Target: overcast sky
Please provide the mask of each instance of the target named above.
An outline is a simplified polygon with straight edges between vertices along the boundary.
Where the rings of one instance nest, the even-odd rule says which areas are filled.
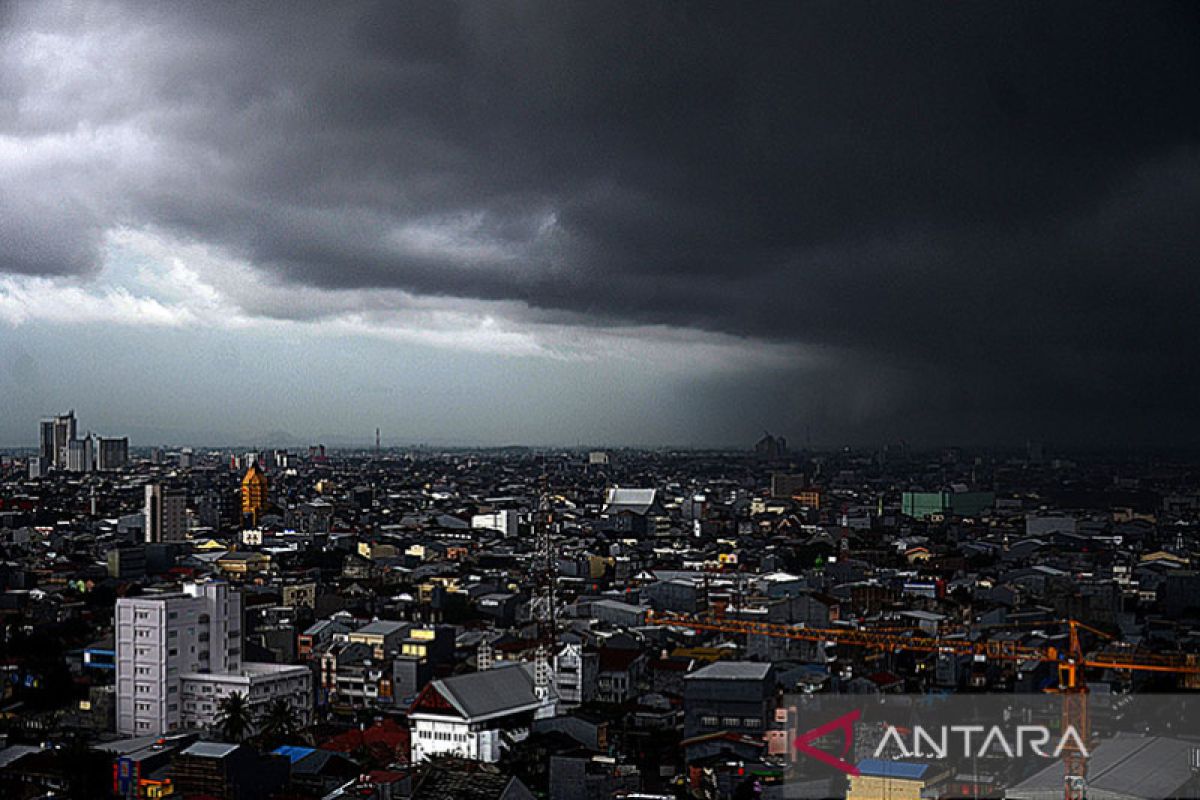
[[[0,445],[33,444],[38,417],[75,407],[84,427],[146,443],[371,440],[378,425],[387,443],[748,444],[765,429],[821,444],[906,440],[919,443],[1199,444],[1200,5],[795,2],[751,9],[741,3],[489,2],[277,3],[4,2],[0,7]]]

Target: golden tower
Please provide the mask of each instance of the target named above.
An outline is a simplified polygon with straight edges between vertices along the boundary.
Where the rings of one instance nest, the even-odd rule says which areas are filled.
[[[266,476],[256,462],[251,464],[243,478],[241,486],[242,508],[243,516],[250,515],[252,519],[252,524],[257,525],[259,516],[266,506],[268,485]]]

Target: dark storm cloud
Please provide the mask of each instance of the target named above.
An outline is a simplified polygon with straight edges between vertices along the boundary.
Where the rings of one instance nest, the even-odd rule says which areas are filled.
[[[24,273],[83,273],[94,263],[102,231],[117,224],[150,225],[227,248],[287,282],[333,289],[394,287],[425,295],[525,301],[534,315],[588,326],[632,322],[691,327],[836,350],[827,395],[786,375],[765,418],[825,396],[831,422],[850,396],[871,391],[888,401],[858,402],[882,436],[920,427],[928,436],[1096,438],[1105,432],[1159,438],[1185,418],[1197,385],[1188,373],[1198,353],[1195,219],[1200,208],[1200,12],[1191,4],[686,4],[405,2],[350,6],[113,5],[56,20],[94,43],[98,91],[39,104],[39,75],[0,83],[0,133],[15,139],[129,122],[155,145],[142,157],[99,166],[67,160],[51,173],[34,163],[0,189],[1,269]],[[8,16],[8,29],[36,28],[42,15],[35,4]],[[147,33],[122,40],[130,26]]]

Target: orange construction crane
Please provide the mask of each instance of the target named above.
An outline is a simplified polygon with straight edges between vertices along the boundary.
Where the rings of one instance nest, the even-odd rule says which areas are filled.
[[[1067,648],[1029,646],[1010,641],[973,640],[961,635],[930,635],[921,631],[899,632],[895,629],[866,629],[846,627],[820,628],[748,621],[716,616],[708,617],[674,613],[651,612],[647,616],[648,624],[653,625],[746,635],[753,634],[777,638],[837,644],[874,650],[914,652],[977,656],[996,661],[1053,663],[1058,667],[1058,686],[1048,691],[1062,695],[1064,727],[1072,725],[1085,743],[1089,740],[1090,730],[1087,708],[1087,691],[1083,670],[1093,668],[1178,674],[1200,679],[1200,664],[1195,654],[1152,654],[1137,652],[1131,647],[1117,644],[1089,653],[1084,650],[1079,632],[1085,631],[1111,642],[1111,635],[1076,620],[1036,623],[1040,626],[1059,625],[1068,628]],[[1084,797],[1086,784],[1086,763],[1082,753],[1073,748],[1064,752],[1066,800],[1079,800]]]

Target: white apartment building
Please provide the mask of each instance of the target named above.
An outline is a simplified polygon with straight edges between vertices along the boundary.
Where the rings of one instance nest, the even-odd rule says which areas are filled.
[[[597,653],[584,650],[583,645],[576,643],[568,643],[554,657],[555,688],[560,702],[567,707],[577,706],[592,701],[595,697],[599,663]]]
[[[245,690],[253,706],[285,695],[302,713],[297,715],[306,720],[311,708],[311,682],[305,668],[243,663],[241,653],[242,595],[222,582],[186,584],[180,593],[121,598],[117,601],[115,630],[117,697],[116,731],[127,735],[154,736],[215,719],[218,687],[225,693]],[[205,695],[215,697],[211,709],[203,708]],[[303,680],[297,670],[305,672]]]
[[[185,674],[203,672],[237,672],[241,667],[241,595],[223,583],[186,584],[182,593],[120,598],[116,606],[115,637],[117,669],[117,731],[131,735],[156,735],[181,727],[180,677]]]
[[[235,692],[247,698],[252,718],[257,720],[271,703],[281,699],[287,701],[295,712],[297,721],[302,725],[310,725],[312,712],[312,674],[309,668],[301,665],[290,665],[243,662],[241,670],[235,673],[190,673],[182,675],[180,693],[182,704],[181,727],[193,729],[206,729],[216,725],[220,714],[220,701]]]
[[[471,521],[471,529],[477,529],[494,530],[509,538],[514,537],[518,534],[518,520],[519,516],[517,510],[498,510],[493,513],[479,514],[473,515]]]

